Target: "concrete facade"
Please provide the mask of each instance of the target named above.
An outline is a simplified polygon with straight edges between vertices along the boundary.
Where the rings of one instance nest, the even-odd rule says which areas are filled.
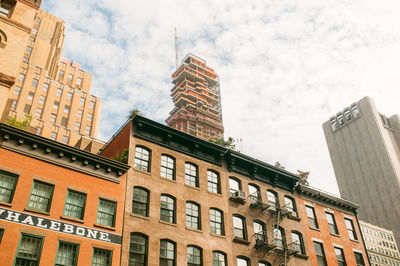
[[[389,118],[379,113],[371,98],[366,97],[338,113],[323,124],[324,132],[341,196],[359,204],[360,208],[359,219],[392,230],[398,242],[400,238],[400,151],[399,147],[400,131],[399,115],[394,115]]]

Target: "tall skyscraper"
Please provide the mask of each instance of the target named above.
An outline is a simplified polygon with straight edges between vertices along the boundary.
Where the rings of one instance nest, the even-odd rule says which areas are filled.
[[[222,121],[221,98],[220,94],[219,79],[214,70],[206,65],[206,61],[192,54],[187,54],[182,63],[172,75],[174,87],[171,91],[171,96],[173,100],[175,107],[170,113],[169,117],[166,121],[169,126],[175,128],[184,132],[207,140],[212,139],[214,140],[221,139],[224,131]]]
[[[367,97],[345,108],[323,124],[324,131],[341,196],[361,205],[359,216],[361,220],[392,230],[398,242],[400,238],[400,132],[400,115],[393,115],[389,118],[379,112],[371,98]]]
[[[73,145],[83,136],[93,138],[97,137],[98,119],[102,100],[90,94],[90,90],[92,75],[81,69],[79,64],[62,58],[65,26],[62,20],[40,9],[41,0],[5,0],[0,2],[0,116],[4,122],[9,118],[14,116],[19,120],[23,120],[26,114],[31,114],[33,119],[30,125],[36,129],[37,134],[68,144]]]

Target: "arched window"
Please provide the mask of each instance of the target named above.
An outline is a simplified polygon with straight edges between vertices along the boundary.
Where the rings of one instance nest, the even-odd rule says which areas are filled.
[[[141,146],[136,146],[135,150],[134,167],[136,169],[143,171],[150,172],[150,150]]]
[[[187,202],[186,205],[186,226],[187,228],[191,228],[199,230],[201,229],[200,218],[200,209],[199,205],[193,202]]]
[[[227,264],[226,254],[222,252],[218,251],[213,251],[213,266],[226,266]]]
[[[147,236],[140,233],[131,233],[130,238],[129,260],[128,265],[131,266],[143,266],[147,265],[148,247],[148,238]]]
[[[167,179],[171,180],[175,180],[175,160],[171,156],[165,155],[161,155],[161,161],[160,176]]]
[[[254,221],[253,224],[256,241],[258,244],[258,242],[265,243],[267,240],[265,225],[263,222],[259,221]]]
[[[285,236],[283,228],[274,226],[273,231],[273,235],[275,243],[275,245],[279,248],[284,248],[285,244]]]
[[[247,240],[246,224],[245,221],[244,217],[237,215],[233,215],[233,220],[234,234],[235,238],[241,239],[243,240]]]
[[[172,198],[174,197],[167,195],[163,194],[161,195],[160,210],[160,220],[172,223],[175,223],[175,208],[176,210],[175,203],[175,198]]]
[[[197,166],[193,164],[189,163],[185,163],[185,184],[190,185],[188,186],[199,187],[198,176]]]
[[[161,240],[160,241],[160,266],[175,266],[176,264],[176,246],[175,242],[171,241],[167,239],[163,239]]]
[[[132,213],[144,216],[148,216],[149,196],[150,192],[146,189],[141,187],[134,187],[133,192],[132,209]]]
[[[3,32],[0,28],[0,44],[4,43],[5,45],[7,42],[7,36],[4,31]]]
[[[230,193],[231,195],[237,191],[241,190],[241,183],[239,179],[233,177],[229,177],[229,185]]]
[[[260,261],[258,264],[258,266],[271,266],[271,264],[267,262],[263,261]]]
[[[219,174],[213,171],[209,170],[207,171],[208,183],[208,191],[215,193],[216,193],[220,194],[221,192],[220,185],[220,181]]]
[[[242,256],[238,256],[236,260],[237,260],[237,266],[250,266],[250,260],[247,258]]]
[[[292,231],[291,233],[293,249],[297,251],[301,254],[305,254],[305,251],[303,239],[301,233],[300,233],[296,231]]]
[[[211,208],[210,211],[210,221],[211,233],[219,235],[224,235],[224,229],[223,212],[215,208]]]
[[[202,249],[196,246],[188,246],[187,249],[187,265],[190,266],[197,266],[202,265]]]
[[[269,190],[267,190],[268,206],[269,206],[271,210],[276,210],[277,207],[279,207],[278,195],[275,191]]]
[[[293,216],[297,216],[297,212],[295,202],[293,198],[288,196],[286,196],[284,197],[286,210]]]
[[[258,202],[261,202],[261,195],[260,190],[258,186],[254,184],[250,184],[248,185],[249,191],[249,195],[251,203],[254,204]]]

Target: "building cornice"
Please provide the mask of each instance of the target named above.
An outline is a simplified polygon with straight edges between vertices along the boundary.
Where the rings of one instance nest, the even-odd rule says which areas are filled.
[[[67,168],[86,174],[118,183],[120,182],[120,177],[131,167],[123,163],[113,160],[82,150],[60,143],[2,123],[0,123],[0,147],[9,150],[34,158]]]

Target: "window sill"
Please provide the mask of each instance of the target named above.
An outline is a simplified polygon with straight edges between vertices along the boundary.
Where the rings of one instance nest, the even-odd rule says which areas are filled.
[[[206,191],[210,194],[215,195],[221,197],[222,197],[222,194],[209,191]]]
[[[166,222],[168,221],[159,220],[160,223],[171,226],[177,227],[178,226],[174,223]]]
[[[211,236],[213,236],[221,238],[226,239],[226,236],[213,233],[210,233]]]
[[[341,238],[340,237],[340,235],[334,233],[330,233],[330,235],[337,237]]]
[[[135,171],[143,174],[150,175],[151,175],[151,172],[149,172],[141,170],[134,168],[132,169]]]
[[[94,226],[97,227],[106,229],[114,231],[116,230],[115,227],[112,227],[108,226],[95,223]]]
[[[186,229],[194,232],[201,233],[202,233],[202,231],[198,229],[190,228],[186,227]]]
[[[316,230],[314,231],[319,231],[320,233],[320,229],[318,228],[316,228],[309,226],[309,229]]]
[[[160,175],[160,179],[163,180],[174,183],[176,183],[176,180],[165,178],[167,177],[161,177]]]
[[[359,241],[357,240],[349,239],[354,242],[359,243]]]
[[[146,220],[150,220],[150,218],[146,216],[138,215],[139,214],[130,213],[130,216],[133,217],[134,217]]]
[[[49,216],[51,214],[48,212],[43,211],[27,208],[26,208],[23,210],[36,213]]]
[[[296,253],[295,256],[296,257],[306,260],[309,258],[307,255],[299,253]]]
[[[60,218],[67,220],[76,222],[81,223],[83,224],[84,222],[83,220],[70,217],[65,216],[61,215],[63,216],[60,216]]]
[[[200,191],[200,188],[198,187],[191,186],[185,183],[184,186],[188,187],[189,188],[195,189]]]
[[[289,215],[288,214],[288,219],[289,219],[297,221],[301,221],[301,218],[297,216]]]
[[[240,244],[249,245],[250,243],[250,242],[244,239],[239,238],[235,237],[233,240],[233,242],[240,243]]]
[[[1,202],[0,201],[0,205],[10,207],[12,207],[12,204],[11,203]]]

